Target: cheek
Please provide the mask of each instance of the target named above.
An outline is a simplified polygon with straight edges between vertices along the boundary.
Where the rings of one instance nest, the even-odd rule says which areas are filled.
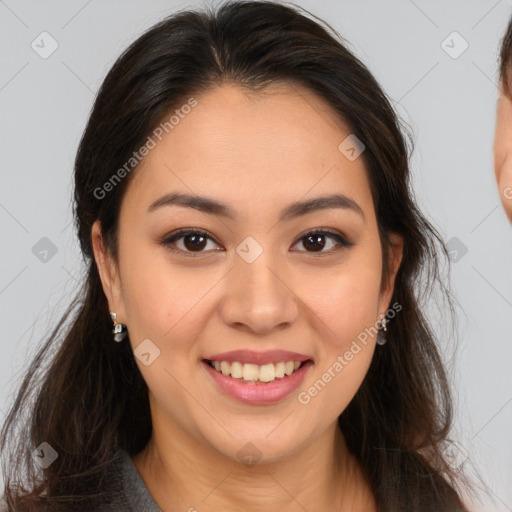
[[[378,309],[380,290],[380,273],[373,278],[369,275],[352,275],[341,281],[336,288],[332,290],[330,295],[331,299],[328,311],[335,325],[343,328],[339,334],[344,335],[349,331],[353,333],[354,329],[358,329],[366,327],[368,321],[374,322]]]
[[[302,288],[300,296],[322,321],[321,332],[321,337],[324,341],[325,349],[337,350],[341,349],[367,327],[374,324],[379,312],[379,308],[382,262],[380,256],[379,247],[371,251],[355,251],[347,261],[337,267],[332,267],[329,271],[319,275],[312,276]]]
[[[150,338],[160,347],[164,347],[166,338],[176,340],[172,345],[173,351],[181,349],[179,340],[186,340],[201,329],[201,324],[198,320],[198,313],[207,292],[214,284],[216,277],[211,271],[182,267],[172,264],[165,251],[154,247],[144,250],[133,247],[126,247],[123,274],[123,295],[131,339],[134,347],[144,339]]]
[[[505,199],[512,203],[512,191],[510,190],[512,187],[512,154],[509,154],[504,160],[496,170],[497,180],[498,186],[502,200]]]
[[[212,316],[211,290],[220,277],[208,271],[196,271],[192,269],[174,266],[164,257],[154,255],[143,260],[131,259],[129,263],[132,271],[124,273],[127,277],[123,292],[131,342],[137,364],[149,388],[159,404],[169,407],[168,412],[172,416],[176,410],[186,411],[190,406],[183,392],[182,383],[190,380],[190,369],[195,367],[200,356],[199,348],[196,343],[205,329],[206,321]],[[150,354],[147,366],[142,357],[145,352]],[[174,397],[172,408],[169,400],[170,396]]]
[[[332,291],[330,304],[324,317],[332,332],[328,331],[324,333],[320,363],[322,372],[327,372],[332,376],[336,374],[336,378],[330,378],[335,384],[331,386],[333,394],[332,400],[339,400],[341,405],[345,406],[355,393],[366,373],[370,364],[376,344],[379,292],[379,285],[367,275],[360,275],[343,281],[337,289]],[[325,375],[325,379],[329,380],[329,375]]]
[[[319,415],[323,416],[326,422],[333,421],[348,405],[358,390],[366,375],[375,350],[377,330],[375,323],[377,319],[380,287],[380,272],[370,272],[353,273],[334,281],[328,289],[322,307],[322,322],[318,323],[320,329],[317,333],[322,341],[320,346],[314,375],[301,390],[298,399],[301,404],[306,404],[312,417]]]
[[[315,373],[316,382],[307,384],[314,386],[306,390],[305,401],[308,397],[319,396],[314,402],[313,408],[328,407],[330,403],[334,408],[333,413],[339,414],[348,404],[359,388],[368,370],[375,350],[377,330],[376,322],[378,318],[382,261],[380,254],[380,246],[376,246],[371,250],[366,250],[356,254],[335,272],[331,272],[328,278],[324,278],[322,287],[315,287],[315,291],[306,292],[313,300],[308,304],[322,320],[317,322],[315,331],[322,342],[319,346],[318,363]],[[318,280],[314,280],[315,285],[319,285]]]

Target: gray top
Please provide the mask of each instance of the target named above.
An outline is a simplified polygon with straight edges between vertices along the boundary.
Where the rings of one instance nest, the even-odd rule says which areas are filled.
[[[119,475],[122,475],[121,488],[121,493],[115,495],[115,499],[109,504],[107,504],[98,509],[101,512],[162,512],[149,492],[141,476],[128,453],[123,448],[116,453],[116,457],[113,463],[116,467]]]
[[[151,495],[130,456],[124,449],[120,449],[115,455],[109,472],[112,477],[112,486],[115,491],[111,495],[108,500],[99,501],[93,512],[162,512]],[[0,501],[0,512],[7,512],[7,506],[3,497]]]

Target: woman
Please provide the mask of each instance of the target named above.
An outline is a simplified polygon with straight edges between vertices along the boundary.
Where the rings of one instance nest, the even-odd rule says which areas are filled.
[[[512,83],[511,79],[512,57],[512,20],[511,18],[500,46],[500,91],[497,108],[497,118],[495,130],[494,149],[494,165],[495,175],[499,190],[501,203],[510,222],[512,223],[512,161],[511,154],[512,110]]]
[[[98,94],[75,161],[75,212],[78,235],[88,270],[82,290],[33,362],[3,427],[2,447],[6,502],[15,510],[364,511],[465,511],[459,492],[462,480],[445,451],[453,413],[447,379],[430,325],[421,310],[420,297],[438,281],[438,252],[447,255],[440,237],[418,210],[409,187],[408,150],[397,118],[381,88],[363,64],[347,50],[338,34],[288,6],[264,2],[228,2],[214,11],[184,11],[162,21],[136,40],[113,65]],[[50,358],[23,438],[13,434],[45,356]],[[15,486],[23,466],[30,482],[21,491]],[[61,331],[62,342],[50,356]]]

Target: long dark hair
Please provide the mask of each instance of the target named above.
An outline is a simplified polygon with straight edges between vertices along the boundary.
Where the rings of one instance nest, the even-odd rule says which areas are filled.
[[[444,294],[448,293],[442,281],[440,255],[448,256],[441,237],[416,207],[409,179],[410,138],[378,83],[337,32],[315,16],[302,14],[297,8],[270,1],[231,1],[216,8],[182,11],[164,19],[138,38],[118,59],[101,85],[79,146],[74,167],[74,210],[77,232],[86,266],[83,286],[30,365],[4,425],[1,440],[6,501],[18,510],[43,510],[46,503],[56,512],[108,493],[106,467],[119,447],[134,455],[144,448],[152,433],[148,389],[135,362],[130,343],[112,343],[112,324],[91,246],[91,226],[99,218],[107,250],[117,259],[116,236],[121,199],[134,171],[126,175],[103,199],[97,191],[130,159],[165,116],[192,97],[228,81],[255,92],[277,82],[302,85],[323,98],[366,146],[362,156],[369,176],[383,253],[388,255],[391,231],[404,237],[403,259],[397,275],[392,301],[403,308],[389,324],[386,345],[377,349],[361,388],[338,420],[350,451],[356,456],[370,481],[380,512],[412,512],[465,510],[459,495],[461,478],[443,451],[451,428],[452,406],[449,383],[431,326],[422,312],[421,294],[436,284]],[[40,476],[35,472],[31,454],[44,440],[60,455]],[[17,485],[25,468],[28,487]],[[386,257],[382,275],[387,276]]]

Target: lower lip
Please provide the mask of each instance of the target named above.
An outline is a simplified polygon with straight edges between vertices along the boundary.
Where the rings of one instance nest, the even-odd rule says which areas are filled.
[[[233,378],[215,370],[209,363],[203,360],[202,363],[209,374],[221,389],[224,392],[233,398],[243,402],[258,405],[272,404],[278,402],[286,397],[299,387],[305,376],[309,368],[313,363],[309,360],[304,363],[301,367],[290,375],[267,383],[253,384],[247,383]]]

